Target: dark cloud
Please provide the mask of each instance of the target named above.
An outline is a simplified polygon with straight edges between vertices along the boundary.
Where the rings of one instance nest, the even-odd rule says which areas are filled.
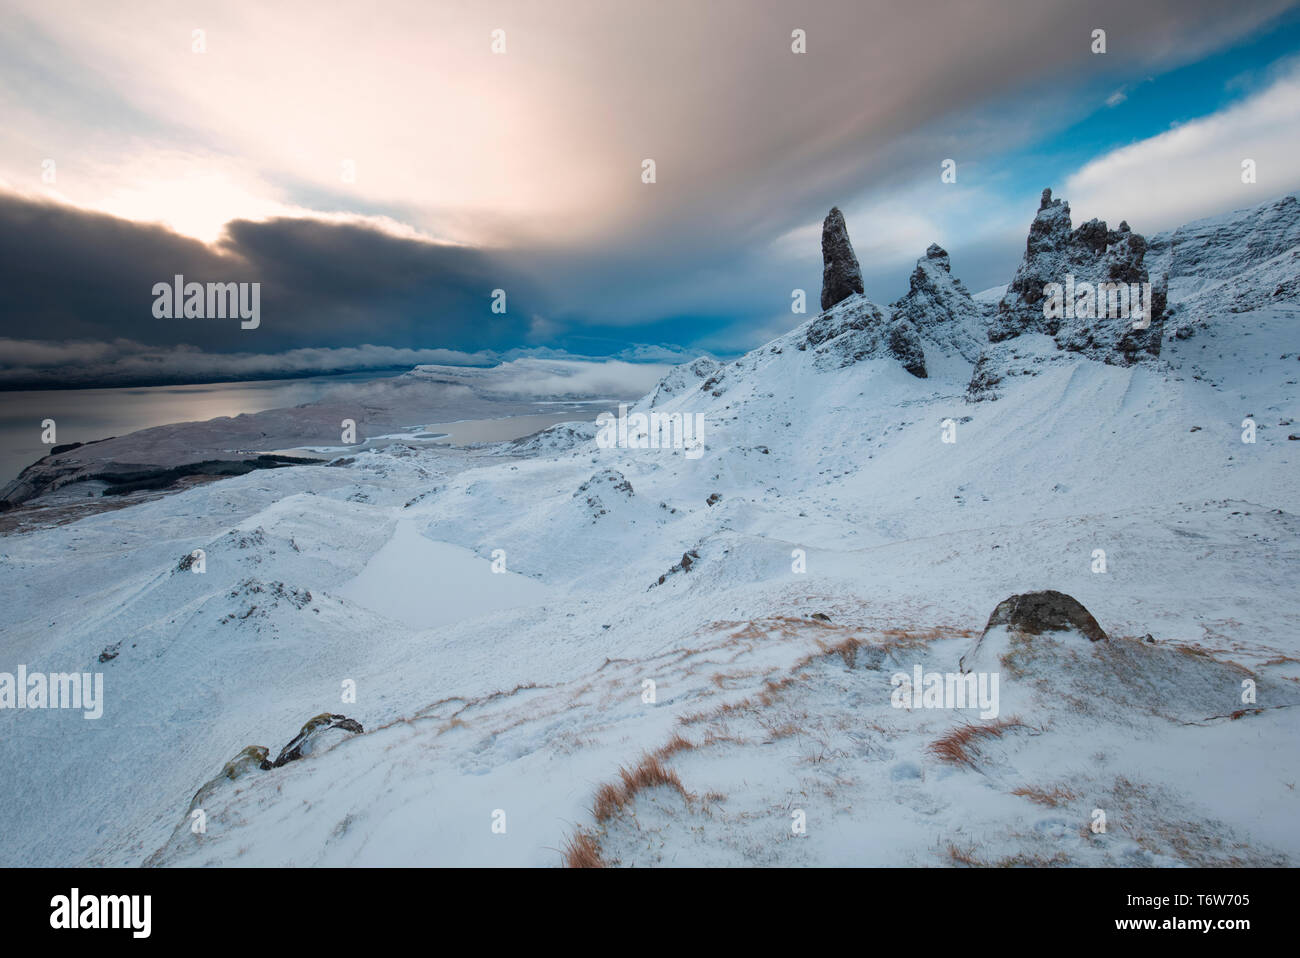
[[[343,347],[372,342],[395,347],[479,349],[515,346],[526,336],[531,296],[527,280],[479,250],[398,237],[367,226],[307,219],[231,222],[223,240],[213,248],[164,228],[0,192],[0,335],[14,339],[131,341],[153,347],[188,345],[215,352],[272,352],[286,349]],[[178,274],[197,282],[260,282],[262,318],[258,329],[241,329],[237,320],[154,317],[152,287]],[[496,287],[507,290],[507,314],[491,313],[491,293]]]

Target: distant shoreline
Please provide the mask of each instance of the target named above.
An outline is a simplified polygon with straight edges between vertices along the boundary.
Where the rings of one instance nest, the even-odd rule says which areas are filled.
[[[42,380],[28,383],[0,383],[0,400],[5,394],[28,392],[179,387],[188,386],[214,386],[285,382],[317,378],[350,376],[371,379],[387,378],[386,374],[399,375],[412,369],[409,363],[370,368],[349,368],[326,370],[283,371],[270,374],[225,377],[220,379],[183,377],[168,379],[149,378],[138,380],[128,379],[89,383],[67,383]],[[467,368],[490,368],[492,364],[465,364]]]

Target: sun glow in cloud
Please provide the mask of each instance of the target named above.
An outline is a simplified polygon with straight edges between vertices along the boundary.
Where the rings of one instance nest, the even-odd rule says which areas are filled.
[[[211,244],[219,239],[229,221],[237,219],[262,220],[289,212],[287,207],[264,196],[259,196],[217,172],[190,171],[168,179],[142,180],[115,188],[100,200],[89,202],[90,208],[134,221],[160,223],[183,235]]]

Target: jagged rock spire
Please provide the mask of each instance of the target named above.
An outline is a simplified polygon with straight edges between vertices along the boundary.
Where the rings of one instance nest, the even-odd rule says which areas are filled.
[[[941,246],[931,243],[910,277],[910,291],[891,306],[894,320],[908,323],[925,339],[947,351],[956,351],[971,362],[976,361],[987,342],[984,309],[974,301],[960,280],[952,275],[949,255]]]
[[[989,338],[996,343],[1028,333],[1042,333],[1055,337],[1058,347],[1108,362],[1124,364],[1159,355],[1167,293],[1160,277],[1153,282],[1143,261],[1147,242],[1124,221],[1116,231],[1108,229],[1106,222],[1094,219],[1072,228],[1069,205],[1045,188],[1026,243],[1026,253],[998,307]],[[1145,306],[1146,322],[1129,314],[1130,299]],[[1068,306],[1060,307],[1060,296],[1072,299]],[[1076,289],[1082,291],[1084,298],[1075,302]],[[1049,297],[1048,289],[1058,290],[1061,295]]]
[[[821,307],[823,312],[852,295],[864,293],[864,288],[859,264],[850,241],[842,212],[834,206],[823,221],[822,250],[824,263]]]

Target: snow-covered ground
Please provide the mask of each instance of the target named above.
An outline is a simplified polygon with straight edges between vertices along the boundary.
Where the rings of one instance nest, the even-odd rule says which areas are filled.
[[[925,340],[927,378],[915,378],[893,358],[845,346],[859,329],[818,341],[835,317],[819,317],[726,367],[707,360],[677,369],[631,411],[703,414],[705,450],[601,448],[594,424],[555,427],[533,439],[468,450],[388,447],[341,465],[254,472],[78,522],[0,538],[1,670],[104,672],[106,706],[97,722],[75,711],[0,711],[0,864],[560,865],[571,841],[614,864],[1145,864],[1300,863],[1300,600],[1300,532],[1297,305],[1286,300],[1212,318],[1183,340],[1168,330],[1160,361],[1121,367],[1058,351],[1047,336],[1021,336],[1018,355],[1045,358],[1027,375],[1005,376],[995,401],[968,402],[971,359]],[[893,707],[895,673],[954,672],[997,603],[1011,594],[1052,588],[1080,599],[1111,637],[1098,644],[1068,632],[1013,646],[1000,661],[1000,712]],[[190,799],[247,745],[279,749],[313,715],[344,713],[366,729],[300,761],[219,781],[201,797],[205,832],[194,833]],[[657,752],[662,784],[620,789]],[[955,732],[970,739],[957,762],[933,749]],[[195,548],[206,551],[202,575],[181,562]],[[1246,417],[1258,424],[1254,443],[1241,441]]]

